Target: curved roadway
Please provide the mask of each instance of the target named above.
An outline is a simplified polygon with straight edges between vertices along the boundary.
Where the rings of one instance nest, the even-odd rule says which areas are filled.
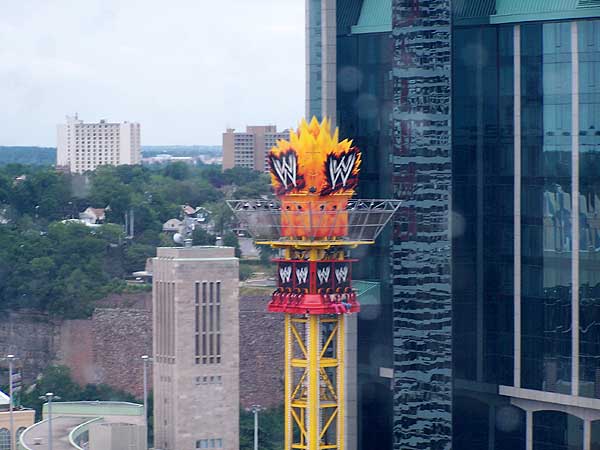
[[[91,417],[76,417],[58,416],[52,418],[52,422],[53,450],[72,450],[75,448],[69,442],[69,434],[71,430],[81,424],[89,421]],[[25,450],[48,450],[48,439],[49,433],[47,420],[44,420],[27,429],[21,436],[21,440],[25,445]],[[36,445],[35,442],[37,438],[41,439],[41,445]]]

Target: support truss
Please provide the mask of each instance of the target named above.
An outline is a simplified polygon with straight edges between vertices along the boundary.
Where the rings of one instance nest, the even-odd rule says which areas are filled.
[[[344,400],[344,315],[322,316],[315,315],[297,316],[286,314],[285,319],[285,449],[323,450],[327,449],[344,450],[344,423],[345,419]]]

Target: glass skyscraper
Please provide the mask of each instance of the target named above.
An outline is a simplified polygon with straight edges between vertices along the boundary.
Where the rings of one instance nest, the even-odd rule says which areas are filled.
[[[358,322],[358,449],[554,450],[600,449],[600,0],[311,0],[307,2],[309,67],[307,113],[334,117],[342,135],[354,138],[364,155],[360,197],[402,198],[403,207],[391,229],[361,257],[360,277],[381,283],[378,303],[365,305]]]

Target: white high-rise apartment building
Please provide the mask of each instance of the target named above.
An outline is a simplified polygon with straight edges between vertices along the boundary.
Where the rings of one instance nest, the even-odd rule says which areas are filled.
[[[81,173],[94,170],[101,165],[132,165],[141,163],[140,124],[127,122],[119,123],[109,123],[103,120],[98,123],[85,123],[76,116],[67,116],[65,124],[58,125],[57,142],[57,167],[67,168],[70,172]]]
[[[267,156],[271,148],[276,145],[277,140],[285,139],[289,140],[289,130],[279,131],[278,133],[276,126],[271,125],[265,126],[246,126],[246,132],[237,132],[229,127],[223,135],[223,169],[229,169],[235,167],[244,167],[263,172],[268,172],[269,168]]]

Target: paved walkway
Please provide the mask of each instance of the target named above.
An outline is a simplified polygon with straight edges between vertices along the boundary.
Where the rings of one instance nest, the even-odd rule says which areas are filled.
[[[53,450],[73,450],[74,448],[69,443],[68,437],[71,430],[82,423],[89,421],[93,417],[52,417]],[[23,435],[23,440],[26,446],[33,450],[47,450],[49,433],[47,421],[42,421],[27,430]],[[41,445],[34,445],[37,438],[41,439]]]

